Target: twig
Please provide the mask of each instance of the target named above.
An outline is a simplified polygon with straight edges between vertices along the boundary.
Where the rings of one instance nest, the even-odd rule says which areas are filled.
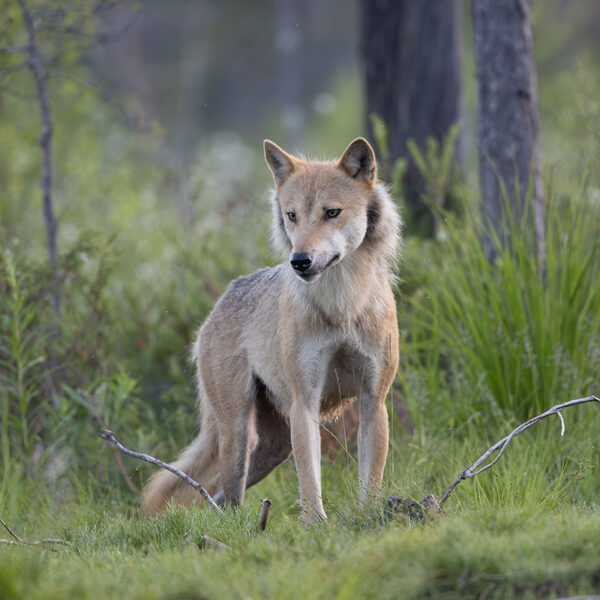
[[[29,541],[21,538],[9,527],[5,521],[0,518],[0,523],[15,540],[0,539],[0,544],[27,546],[37,546],[47,544],[64,545],[72,548],[78,551],[78,548],[73,544],[64,540],[52,538],[46,538],[39,540]]]
[[[209,536],[204,535],[200,537],[201,544],[204,546],[210,546],[221,549],[230,549],[227,545],[220,541]]]
[[[564,419],[560,411],[558,411],[557,414],[561,422],[561,437],[563,437],[565,432],[565,424]]]
[[[221,549],[230,549],[227,545],[220,541],[216,539],[206,535],[200,536],[199,542],[194,542],[191,535],[191,531],[189,529],[184,535],[184,540],[186,544],[190,545],[197,548],[202,549],[209,546]]]
[[[0,522],[8,532],[17,542],[22,543],[22,541],[2,519],[0,519]]]
[[[492,467],[501,457],[512,439],[543,419],[556,414],[559,418],[561,422],[561,437],[564,433],[565,429],[564,420],[561,413],[562,410],[571,406],[592,402],[600,402],[600,398],[593,395],[587,397],[573,400],[553,407],[547,411],[541,414],[536,416],[520,425],[508,435],[499,441],[486,451],[477,461],[460,473],[448,487],[442,496],[439,503],[441,508],[456,486],[463,480],[474,477]],[[490,462],[481,467],[495,452],[498,452],[497,456]]]
[[[10,46],[0,47],[0,54],[8,55],[18,53],[24,53],[28,51],[28,45],[16,45],[14,46]]]
[[[122,460],[121,455],[117,452],[117,448],[114,448],[114,452],[113,455],[117,464],[118,468],[122,475],[128,487],[135,495],[138,491],[131,480],[124,464]],[[98,425],[101,429],[105,429],[101,418],[97,415],[93,415],[91,419],[95,420]],[[95,398],[95,392],[94,397]]]
[[[171,465],[164,462],[149,455],[132,451],[123,446],[115,437],[111,430],[102,428],[98,435],[118,448],[119,450],[128,455],[165,469],[171,472],[181,478],[198,491],[217,512],[222,512],[221,508],[218,506],[203,486],[181,471]]]
[[[114,455],[118,468],[122,475],[129,489],[132,493],[137,494],[138,492],[136,488],[128,474],[124,464],[120,455],[115,451]]]
[[[262,532],[266,530],[267,521],[269,516],[270,510],[272,503],[269,499],[262,499],[261,502],[261,513],[259,523],[259,531]]]

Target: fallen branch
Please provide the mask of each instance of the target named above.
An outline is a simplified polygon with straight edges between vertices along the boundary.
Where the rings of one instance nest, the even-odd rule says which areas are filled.
[[[62,545],[70,547],[78,551],[78,548],[73,544],[64,540],[52,538],[43,538],[45,539],[31,541],[20,538],[7,524],[7,523],[0,518],[0,523],[15,540],[0,539],[0,544],[26,546],[36,546],[49,544],[50,545]]]
[[[200,542],[199,547],[204,547],[208,546],[220,549],[224,549],[228,550],[230,548],[226,544],[216,539],[209,536],[204,535],[200,537]]]
[[[512,439],[540,421],[550,416],[555,415],[559,417],[561,424],[561,436],[564,435],[565,429],[564,421],[561,411],[566,408],[573,406],[590,402],[600,402],[600,398],[593,395],[583,398],[577,399],[561,404],[557,405],[545,412],[525,422],[520,425],[508,435],[499,441],[486,451],[477,461],[460,473],[448,487],[440,499],[439,504],[441,508],[449,496],[459,483],[465,479],[472,478],[482,473],[493,466],[501,457]],[[497,452],[497,456],[492,460],[483,466],[480,466],[493,456]]]
[[[194,542],[189,529],[184,535],[184,543],[191,546],[196,548],[201,549],[208,547],[212,547],[229,550],[228,546],[222,542],[216,539],[206,535],[200,536],[199,542]]]
[[[171,472],[181,478],[194,488],[204,497],[211,507],[218,512],[223,512],[203,486],[181,471],[171,465],[149,455],[132,451],[123,446],[115,437],[111,430],[103,428],[99,431],[99,436],[112,444],[122,452],[128,455],[165,469]]]
[[[130,478],[122,459],[120,454],[117,452],[117,448],[115,446],[113,455],[117,464],[118,468],[122,475],[128,487],[135,495],[138,491],[133,483]],[[93,415],[92,420],[96,421],[97,425],[102,429],[105,429],[104,425],[101,418],[97,415]],[[95,399],[96,391],[94,394],[94,401]]]
[[[270,510],[272,503],[269,499],[262,499],[261,502],[261,513],[259,523],[259,531],[262,532],[266,530],[267,521],[269,516]]]

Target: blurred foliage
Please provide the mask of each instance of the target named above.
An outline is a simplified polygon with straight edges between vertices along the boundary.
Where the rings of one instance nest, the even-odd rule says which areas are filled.
[[[149,28],[151,59],[168,45],[168,53],[203,57],[201,86],[226,88],[229,106],[244,106],[230,122],[249,137],[218,130],[224,118],[216,96],[209,108],[180,102],[193,85],[173,91],[174,82],[186,74],[163,62],[154,75],[162,84],[155,97],[182,109],[176,115],[188,141],[184,155],[176,154],[164,106],[150,117],[131,96],[97,85],[99,57],[81,54],[80,40],[42,34],[43,51],[59,56],[48,79],[55,124],[55,194],[60,221],[58,262],[53,269],[47,263],[40,197],[39,115],[30,72],[11,69],[23,56],[0,54],[0,515],[24,538],[61,537],[77,544],[79,554],[0,545],[0,596],[32,598],[97,597],[333,597],[421,598],[574,596],[594,592],[598,582],[599,412],[591,405],[565,411],[566,435],[561,438],[559,421],[546,421],[514,441],[495,468],[458,487],[446,505],[447,517],[422,526],[400,517],[388,522],[383,500],[389,493],[417,499],[432,492],[439,495],[458,471],[524,419],[559,402],[597,391],[600,356],[600,177],[600,83],[596,11],[588,1],[534,3],[548,236],[546,260],[539,261],[527,222],[511,224],[517,233],[493,266],[486,262],[481,245],[475,146],[472,142],[464,182],[448,167],[454,132],[441,144],[414,151],[438,228],[432,240],[406,235],[397,293],[402,365],[393,391],[409,408],[415,431],[404,431],[392,411],[390,446],[383,491],[365,504],[358,499],[356,462],[345,452],[323,465],[324,499],[331,526],[306,529],[298,524],[297,479],[290,460],[249,491],[243,508],[220,516],[203,508],[171,509],[157,519],[138,519],[139,490],[154,468],[118,454],[96,435],[100,426],[110,427],[127,446],[169,460],[195,432],[196,401],[188,350],[196,329],[232,278],[278,260],[268,249],[270,177],[259,145],[264,136],[288,145],[276,93],[265,82],[270,75],[260,60],[277,59],[261,7],[203,2],[202,26],[210,35],[197,46],[193,22],[180,37],[172,20],[164,37]],[[319,156],[336,157],[364,126],[359,73],[345,65],[333,78],[310,81],[303,143]],[[0,44],[24,43],[17,2],[0,0]],[[474,140],[473,60],[466,20],[466,132]],[[385,155],[379,169],[402,207],[404,163],[390,164]],[[72,6],[65,23],[89,10],[88,1],[30,1],[37,9]],[[181,10],[191,18],[195,4],[152,1],[155,18]],[[259,499],[274,500],[267,534],[257,535]],[[203,534],[226,542],[229,553],[196,548]],[[458,197],[462,212],[440,207],[440,196]],[[53,309],[52,288],[61,281],[62,312]],[[385,148],[385,124],[374,122],[379,148]],[[302,48],[327,58],[313,36]],[[85,33],[93,36],[107,23],[91,19]],[[317,27],[334,49],[336,42],[324,21]],[[321,14],[336,8],[328,3],[319,3]],[[108,64],[120,57],[107,50]],[[242,92],[253,85],[252,99]]]
[[[49,80],[55,127],[55,192],[60,223],[59,238],[60,258],[54,270],[47,266],[39,187],[39,117],[30,73],[19,70],[0,77],[0,378],[0,448],[2,452],[2,498],[9,498],[18,478],[42,473],[49,483],[76,491],[78,478],[98,480],[100,487],[128,495],[113,451],[94,437],[100,423],[125,433],[130,446],[169,458],[192,435],[196,425],[193,374],[186,352],[197,328],[233,277],[279,260],[268,251],[269,204],[266,195],[271,182],[260,148],[261,137],[286,138],[274,109],[252,125],[262,133],[245,139],[230,132],[203,133],[182,158],[167,149],[160,121],[143,128],[127,115],[137,113],[139,106],[103,92],[93,81],[94,72],[75,46],[64,48]],[[579,394],[593,385],[598,357],[598,220],[600,180],[594,167],[581,185],[586,164],[592,167],[600,156],[600,79],[593,49],[581,51],[571,65],[539,80],[545,183],[548,200],[548,258],[546,264],[537,263],[528,230],[521,228],[512,253],[503,253],[495,267],[484,262],[479,243],[478,200],[475,186],[461,182],[447,160],[457,132],[452,130],[443,144],[412,151],[427,184],[427,201],[436,217],[436,239],[426,241],[409,236],[405,242],[398,315],[403,332],[403,369],[399,377],[417,429],[414,445],[449,430],[457,437],[482,434],[490,420],[503,424]],[[358,74],[345,68],[320,87],[307,118],[304,143],[316,153],[335,157],[363,128],[363,111]],[[23,44],[21,22],[13,2],[2,1],[4,34],[10,43]],[[387,164],[379,165],[401,205],[404,163]],[[62,281],[63,309],[56,315],[50,301],[51,283]],[[464,211],[449,213],[440,207],[439,198],[446,194],[459,198]],[[543,56],[551,56],[548,30],[538,34]],[[0,55],[0,71],[20,60],[16,55]],[[138,489],[150,469],[140,466],[133,483]],[[385,148],[385,127],[375,122],[379,146]],[[57,41],[43,39],[47,52],[55,51]],[[477,180],[471,168],[466,180]]]
[[[450,211],[459,212],[463,209],[462,204],[464,194],[460,170],[455,159],[456,148],[460,131],[459,124],[454,124],[441,142],[433,137],[428,137],[423,152],[411,138],[407,142],[408,150],[417,168],[425,183],[424,190],[421,200],[430,212],[433,223],[432,232],[434,237],[441,238],[445,236],[442,222],[443,214]],[[407,229],[415,233],[424,228],[423,219],[418,220],[407,209]]]
[[[406,210],[403,204],[404,194],[404,178],[407,167],[407,163],[405,159],[399,158],[393,161],[389,151],[387,127],[382,118],[376,114],[370,114],[369,118],[372,125],[376,143],[381,155],[379,167],[380,171],[379,177],[389,182],[392,195],[396,202],[403,207],[403,217]]]
[[[462,222],[447,213],[445,219],[445,240],[430,249],[427,280],[409,287],[408,308],[403,324],[406,329],[405,368],[401,370],[407,398],[417,398],[428,419],[434,418],[423,405],[431,401],[437,407],[435,419],[453,426],[479,415],[484,418],[513,416],[521,422],[561,401],[594,392],[598,383],[596,366],[600,355],[600,239],[599,235],[600,207],[590,201],[590,189],[584,185],[580,192],[567,200],[552,198],[547,203],[546,225],[547,237],[546,257],[541,262],[537,256],[534,235],[525,215],[521,223],[511,222],[509,229],[514,235],[510,244],[496,239],[495,246],[500,258],[492,264],[486,260],[479,223],[472,219]],[[451,399],[459,395],[462,401],[456,405]]]

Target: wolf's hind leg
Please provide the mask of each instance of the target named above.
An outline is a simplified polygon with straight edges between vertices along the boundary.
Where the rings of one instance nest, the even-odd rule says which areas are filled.
[[[287,420],[278,412],[267,398],[264,392],[256,396],[256,432],[258,439],[258,443],[251,456],[246,485],[247,489],[263,479],[276,467],[290,456],[292,450],[290,429]]]
[[[250,440],[246,443],[249,458],[247,466],[240,460],[234,469],[230,469],[224,479],[222,472],[220,476],[221,485],[213,500],[219,504],[228,503],[233,505],[232,498],[237,498],[238,504],[243,499],[243,492],[239,488],[244,480],[244,490],[261,481],[290,456],[292,450],[290,429],[287,420],[277,411],[269,400],[267,390],[259,379],[254,377],[248,390],[248,395],[253,401],[249,414],[247,434]],[[235,457],[242,458],[242,453],[233,449],[230,461],[235,463]],[[236,445],[230,441],[231,448]],[[236,436],[240,448],[239,442],[240,436]],[[224,439],[219,445],[225,444]],[[245,467],[246,473],[242,476]]]
[[[254,426],[254,407],[249,407],[247,411],[235,416],[234,422],[230,424],[228,428],[220,427],[219,438],[219,458],[222,490],[225,504],[235,508],[242,503],[246,487],[250,455],[256,444],[256,434]]]
[[[249,377],[244,384],[240,378],[236,389],[229,388],[229,400],[227,404],[223,403],[225,410],[220,411],[217,417],[219,424],[219,460],[222,497],[224,504],[235,507],[242,503],[245,493],[250,461],[250,457],[257,445],[258,441],[256,430],[256,404],[257,388],[251,373]],[[232,398],[238,399],[235,403],[230,402]],[[222,500],[219,492],[217,501]],[[226,392],[224,385],[220,392]],[[241,371],[242,365],[239,365]]]

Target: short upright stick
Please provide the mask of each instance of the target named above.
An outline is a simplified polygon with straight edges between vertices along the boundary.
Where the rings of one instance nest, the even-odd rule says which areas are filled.
[[[259,524],[259,531],[265,531],[272,503],[269,499],[263,499],[261,502],[261,512]]]

